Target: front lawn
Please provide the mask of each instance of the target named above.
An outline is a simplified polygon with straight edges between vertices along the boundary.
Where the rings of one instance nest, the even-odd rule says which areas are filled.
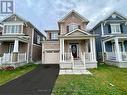
[[[53,90],[53,95],[127,95],[127,69],[121,69],[116,67],[104,65],[100,65],[97,69],[91,69],[90,72],[92,72],[93,75],[60,75],[57,80],[55,86]]]
[[[19,67],[14,70],[7,71],[3,70],[0,70],[0,85],[4,84],[5,83],[18,77],[32,70],[38,66],[34,64],[27,64],[27,65],[20,67]]]

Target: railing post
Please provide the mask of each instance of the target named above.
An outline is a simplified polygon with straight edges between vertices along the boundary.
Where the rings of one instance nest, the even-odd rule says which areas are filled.
[[[71,57],[72,69],[74,69],[74,61],[72,53],[71,52]]]
[[[84,68],[86,68],[86,64],[85,55],[86,57],[85,53],[85,51],[83,56],[85,57],[83,58],[84,60],[83,64],[84,62]]]

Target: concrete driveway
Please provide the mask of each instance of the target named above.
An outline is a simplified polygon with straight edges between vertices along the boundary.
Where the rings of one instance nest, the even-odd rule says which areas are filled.
[[[59,67],[58,63],[57,65],[45,64],[41,64],[43,65],[39,65],[39,67],[28,73],[14,80],[9,82],[6,84],[1,86],[0,89],[0,95],[51,95],[52,90],[56,80],[59,74]]]

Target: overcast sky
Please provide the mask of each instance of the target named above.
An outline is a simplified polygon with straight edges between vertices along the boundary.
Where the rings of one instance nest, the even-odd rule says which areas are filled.
[[[28,20],[32,22],[38,29],[42,31],[42,30],[49,29],[58,29],[57,21],[61,18],[71,10],[75,10],[90,21],[88,28],[90,28],[92,27],[98,22],[102,19],[108,14],[115,10],[124,15],[125,16],[127,16],[127,0],[14,0],[15,4],[15,13],[16,13],[22,17],[23,17]]]

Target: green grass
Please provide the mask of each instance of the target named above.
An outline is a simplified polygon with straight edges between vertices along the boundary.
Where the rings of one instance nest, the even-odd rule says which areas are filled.
[[[0,85],[2,85],[8,82],[9,81],[14,79],[32,70],[38,66],[34,64],[27,64],[27,65],[20,67],[19,67],[14,70],[9,71],[1,70],[0,71]]]
[[[55,86],[53,90],[53,95],[127,95],[127,69],[121,69],[116,67],[104,65],[100,65],[97,69],[91,69],[90,72],[92,72],[93,75],[63,75],[59,76],[56,82]],[[110,83],[114,85],[115,86],[111,86]]]

